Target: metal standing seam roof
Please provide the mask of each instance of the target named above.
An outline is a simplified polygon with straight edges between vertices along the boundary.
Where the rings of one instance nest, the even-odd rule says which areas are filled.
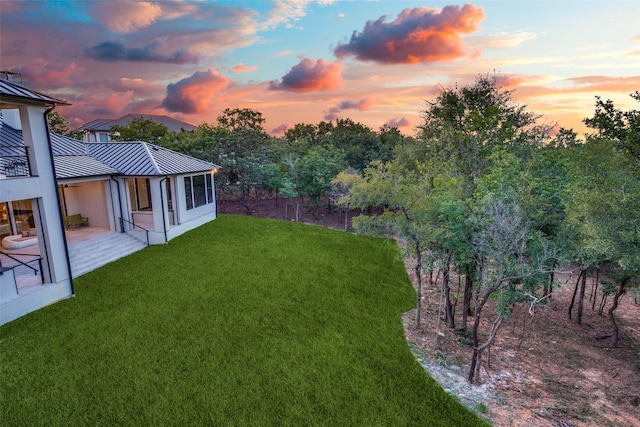
[[[117,169],[122,175],[139,176],[153,176],[162,174],[157,169],[142,142],[118,142],[116,143],[88,143],[87,146],[88,153],[93,157]]]
[[[101,161],[119,170],[122,175],[137,176],[158,176],[184,174],[207,171],[220,168],[218,165],[198,159],[145,142],[137,141],[131,142],[86,143],[89,154]]]
[[[54,156],[59,155],[87,155],[86,144],[81,141],[68,137],[53,133],[50,133],[51,140],[52,150]]]
[[[58,155],[53,157],[56,174],[57,179],[63,179],[95,176],[118,175],[119,171],[87,155]]]
[[[209,171],[222,168],[219,165],[205,161],[149,143],[144,143],[147,147],[157,166],[163,175],[185,174],[194,172]]]
[[[167,127],[170,130],[177,133],[183,129],[188,131],[197,129],[197,126],[172,118],[168,116],[147,114],[130,113],[116,119],[97,119],[87,123],[77,129],[81,130],[109,132],[112,126],[117,125],[126,126],[129,122],[139,118],[148,119],[152,120]]]
[[[68,102],[42,94],[19,85],[14,84],[5,80],[0,80],[0,104],[4,104],[6,102],[7,104],[20,103],[35,103],[47,105],[59,104],[60,105],[70,105]]]
[[[89,130],[87,131],[96,130],[110,130],[110,125],[107,124],[113,121],[111,120],[113,119],[103,119],[99,118],[85,124],[81,126],[78,130]]]
[[[56,175],[59,179],[107,175],[144,176],[159,176],[185,174],[208,171],[220,168],[218,165],[145,142],[127,142],[87,143],[57,134],[51,133],[51,144],[54,157],[54,164]],[[21,156],[26,160],[22,132],[11,127],[0,121],[0,163]]]
[[[0,121],[0,173],[4,173],[6,167],[10,167],[17,162],[21,164],[27,162],[26,152],[23,141],[22,133],[9,126],[4,125]]]

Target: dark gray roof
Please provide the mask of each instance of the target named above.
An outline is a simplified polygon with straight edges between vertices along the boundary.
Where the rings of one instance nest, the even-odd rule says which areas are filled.
[[[208,171],[219,168],[217,165],[148,143],[139,141],[131,142],[86,143],[89,154],[103,162],[119,170],[123,175],[138,176],[172,175]]]
[[[93,143],[87,144],[87,149],[92,156],[113,167],[120,171],[122,175],[149,176],[161,174],[155,166],[143,143],[135,142],[119,142],[117,143]]]
[[[78,130],[97,131],[109,131],[111,126],[108,123],[112,122],[112,119],[105,119],[99,118],[85,124],[78,128]]]
[[[24,147],[22,133],[9,126],[4,125],[0,121],[0,174],[4,174],[7,173],[7,168],[13,168],[17,165],[23,165],[25,173],[28,169],[26,168],[27,162],[26,151]]]
[[[13,149],[16,147],[24,147],[23,137],[21,131],[16,130],[10,126],[6,125],[0,120],[0,150],[9,149]],[[0,151],[0,155],[11,155],[4,151]],[[0,114],[0,119],[2,117]]]
[[[115,125],[126,126],[131,121],[139,118],[150,119],[165,126],[170,130],[177,133],[183,129],[188,131],[197,129],[197,126],[163,115],[140,114],[136,113],[130,113],[116,119],[96,119],[81,126],[78,130],[83,130],[98,132],[106,132],[110,131],[111,127]]]
[[[56,177],[60,179],[107,175],[118,175],[119,171],[87,155],[54,155],[54,165],[56,173]]]
[[[64,105],[71,105],[65,101],[42,94],[5,80],[0,80],[0,105],[17,103],[24,104],[22,103],[49,105],[57,104]]]
[[[52,151],[54,156],[59,155],[87,155],[86,144],[81,141],[68,137],[53,133],[51,133]]]
[[[85,143],[75,139],[52,133],[51,138],[51,145],[54,156],[54,163],[56,175],[59,179],[109,175],[142,176],[159,176],[185,174],[208,171],[219,168],[219,166],[202,160],[145,142],[131,142]],[[26,161],[22,132],[11,127],[0,121],[0,167],[4,167],[6,162],[17,160]]]

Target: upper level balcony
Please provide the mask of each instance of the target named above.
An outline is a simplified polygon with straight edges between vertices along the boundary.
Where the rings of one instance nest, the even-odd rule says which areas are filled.
[[[31,176],[31,173],[28,160],[27,146],[22,145],[16,145],[6,144],[4,142],[0,144],[0,179],[27,177]]]

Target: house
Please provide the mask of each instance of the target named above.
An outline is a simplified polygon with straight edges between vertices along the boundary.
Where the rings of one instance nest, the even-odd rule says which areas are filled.
[[[171,131],[178,133],[182,130],[188,131],[197,129],[197,127],[188,123],[163,115],[140,114],[134,113],[130,113],[116,119],[96,119],[79,127],[77,130],[83,132],[83,140],[86,142],[107,142],[111,141],[111,129],[113,125],[127,126],[130,121],[141,118],[152,120],[167,127]]]
[[[29,90],[9,81],[11,74],[4,73],[5,79],[0,79],[0,108],[3,114],[3,123],[22,129],[20,141],[2,138],[0,144],[0,219],[3,231],[26,238],[32,237],[20,235],[22,231],[35,232],[39,255],[38,269],[44,284],[38,290],[25,295],[20,295],[16,286],[13,268],[0,267],[0,325],[25,314],[70,296],[74,294],[68,251],[59,204],[55,173],[50,148],[46,114],[58,105],[67,105],[64,101]]]
[[[5,246],[25,245],[39,261],[27,267],[37,271],[42,283],[23,287],[11,268],[2,267],[2,290],[0,294],[0,325],[30,312],[74,294],[72,278],[79,274],[74,261],[87,256],[86,252],[114,252],[113,247],[76,250],[69,236],[83,230],[98,230],[98,234],[143,242],[142,247],[149,244],[161,244],[216,218],[215,175],[217,165],[141,141],[125,142],[88,143],[48,132],[45,112],[65,102],[35,92],[0,78],[0,237],[3,243],[0,255],[18,257]]]

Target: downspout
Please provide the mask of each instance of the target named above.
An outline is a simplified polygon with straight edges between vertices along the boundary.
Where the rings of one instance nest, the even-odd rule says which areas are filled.
[[[161,207],[163,223],[163,228],[165,240],[165,243],[169,242],[168,241],[165,212],[164,207],[164,200],[162,188],[162,182],[167,180],[169,176],[165,176],[164,178],[159,181],[160,192],[161,200]]]
[[[47,116],[56,108],[56,104],[53,104],[53,106],[45,110],[43,117],[45,122],[47,137],[50,159],[53,171],[53,181],[58,207],[60,206],[60,196],[58,190],[58,186],[54,163],[54,159],[52,147],[52,144]],[[63,219],[59,207],[58,210],[59,215],[58,215],[61,228],[60,228],[63,232],[63,245],[66,258],[66,262],[68,269],[71,292],[72,296],[75,296],[75,292],[74,287],[68,245],[64,232],[65,228]],[[45,246],[47,243],[45,239]]]
[[[119,183],[111,174],[110,178],[112,181],[116,183],[117,192],[118,196],[118,203],[120,214],[120,218],[119,216],[120,222],[120,228],[121,228],[120,232],[123,233],[125,232],[124,227],[124,225],[122,219],[123,215],[122,206],[121,192]]]

